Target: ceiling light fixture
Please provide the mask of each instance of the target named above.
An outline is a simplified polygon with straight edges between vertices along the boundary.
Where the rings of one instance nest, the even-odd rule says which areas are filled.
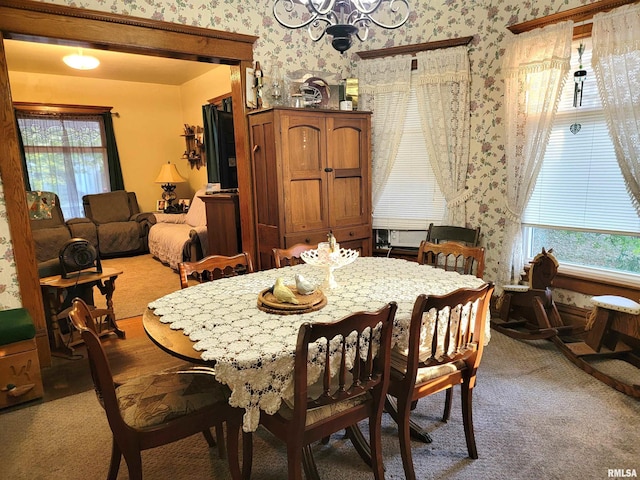
[[[84,55],[82,49],[79,49],[79,54],[71,54],[64,57],[63,58],[64,63],[68,65],[69,67],[80,70],[89,70],[97,68],[101,62],[97,58],[89,55]]]
[[[342,54],[352,46],[353,34],[361,41],[365,41],[369,34],[369,29],[372,24],[386,29],[394,29],[400,27],[407,21],[410,11],[408,0],[275,0],[273,10],[275,19],[283,26],[292,29],[307,27],[310,38],[314,41],[320,40],[326,33],[332,37],[332,46]]]

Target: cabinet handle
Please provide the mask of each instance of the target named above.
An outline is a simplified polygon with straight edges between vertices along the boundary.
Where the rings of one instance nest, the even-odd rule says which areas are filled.
[[[328,173],[329,173],[333,171],[333,168],[329,167],[327,167],[323,170]]]
[[[310,244],[311,243],[310,238],[306,238],[305,241],[306,244]]]
[[[352,237],[356,234],[352,231],[350,233],[349,231],[349,236]]]
[[[253,153],[257,152],[260,148],[260,146],[256,144],[256,145],[253,146],[252,151]]]

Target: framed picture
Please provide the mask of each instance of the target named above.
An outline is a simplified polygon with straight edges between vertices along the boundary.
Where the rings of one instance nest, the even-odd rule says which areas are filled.
[[[178,204],[181,210],[185,212],[187,212],[189,208],[191,199],[190,201],[190,199],[183,198],[185,199],[179,199]]]
[[[156,209],[158,211],[163,211],[165,210],[165,206],[166,204],[164,199],[159,199],[161,200],[157,200]]]

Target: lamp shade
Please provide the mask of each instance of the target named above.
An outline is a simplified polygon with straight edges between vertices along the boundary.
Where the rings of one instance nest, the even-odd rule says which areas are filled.
[[[158,176],[155,181],[155,183],[166,184],[170,184],[181,183],[186,181],[179,173],[175,165],[168,162],[167,164],[163,165]]]

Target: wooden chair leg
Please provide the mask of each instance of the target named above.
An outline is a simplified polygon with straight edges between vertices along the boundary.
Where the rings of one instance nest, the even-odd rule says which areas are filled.
[[[401,454],[406,480],[416,480],[412,457],[411,447],[410,406],[405,402],[397,401],[398,409],[398,432]]]
[[[107,480],[116,480],[118,475],[119,468],[122,456],[122,454],[114,438],[112,438],[112,448],[110,464],[108,473]]]
[[[135,452],[129,452],[127,453],[123,452],[127,465],[130,480],[142,480],[142,464],[140,450]]]
[[[307,480],[318,480],[317,471],[314,477],[311,471],[307,471],[307,467],[315,469],[315,463],[309,447],[311,446],[307,445],[302,447],[288,443],[287,449],[288,480],[302,480],[303,478],[302,474],[303,456],[304,453],[305,472],[307,476]]]
[[[217,443],[218,449],[218,454],[220,459],[224,459],[226,455],[225,449],[224,432],[224,427],[222,423],[215,426],[216,436],[216,441],[214,441],[214,445]],[[209,437],[211,434],[209,431]],[[210,439],[213,440],[213,438]]]
[[[370,437],[371,461],[375,480],[384,480],[385,477],[384,472],[384,467],[382,454],[381,435],[381,417],[382,412],[380,411],[370,417],[369,422]]]
[[[478,457],[474,433],[472,410],[472,397],[473,389],[469,387],[469,385],[465,380],[461,387],[462,411],[464,428],[469,457],[476,460]]]
[[[446,390],[445,405],[442,420],[443,422],[447,422],[450,418],[452,404],[453,396],[453,387],[450,388]]]
[[[216,446],[216,442],[213,437],[209,429],[206,429],[202,431],[202,433],[208,444],[209,448]]]

